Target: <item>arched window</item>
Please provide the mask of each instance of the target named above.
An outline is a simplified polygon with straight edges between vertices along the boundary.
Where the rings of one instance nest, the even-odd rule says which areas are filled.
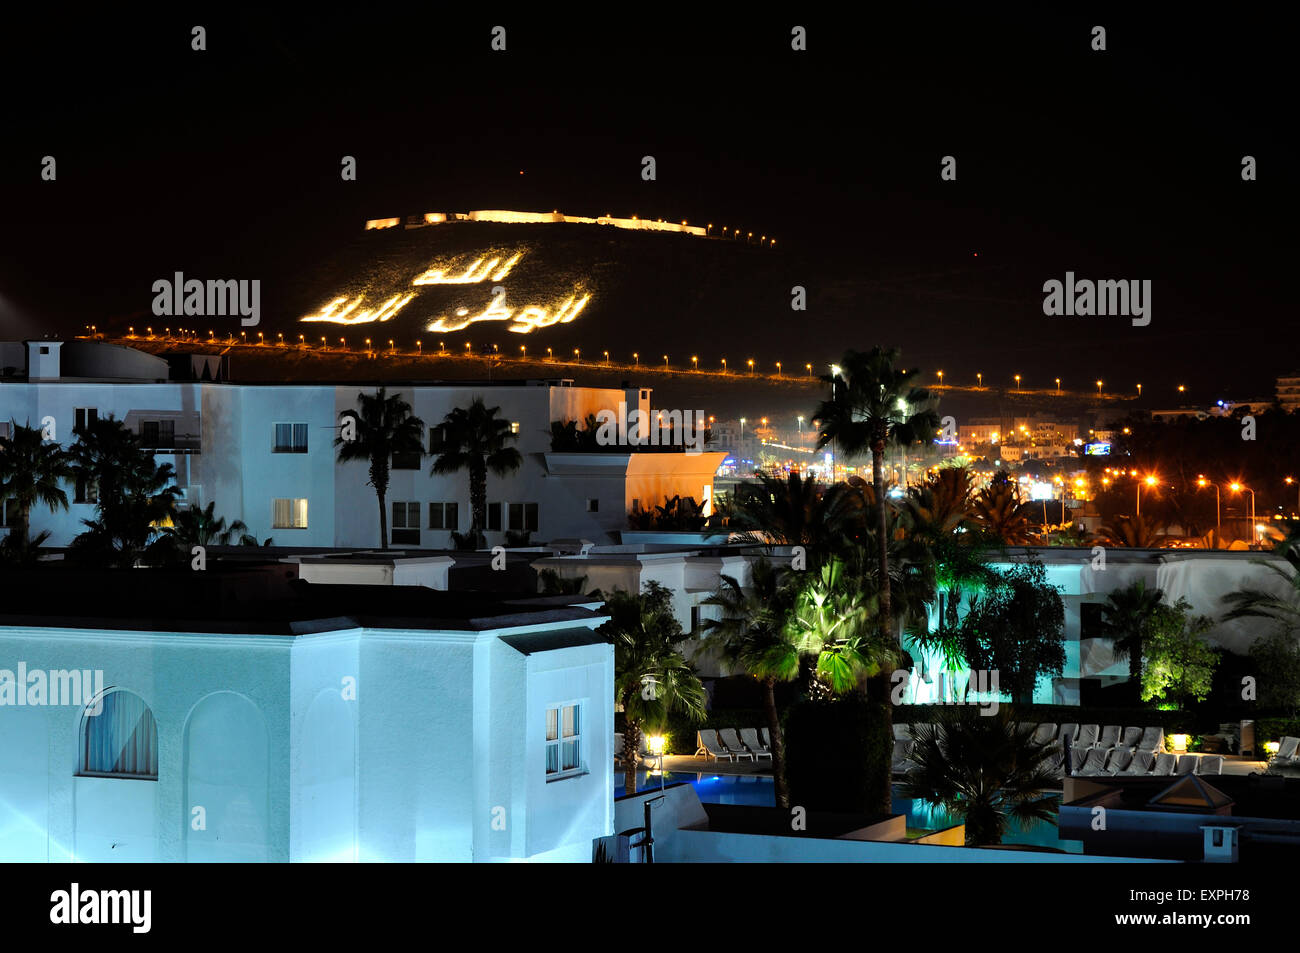
[[[157,727],[151,710],[139,696],[125,690],[111,690],[99,699],[100,710],[88,709],[83,721],[83,736],[81,774],[86,776],[121,777],[156,780],[158,776],[158,750]]]

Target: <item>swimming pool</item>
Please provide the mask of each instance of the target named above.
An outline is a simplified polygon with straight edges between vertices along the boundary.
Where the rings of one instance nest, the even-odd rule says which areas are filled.
[[[773,779],[767,776],[735,776],[706,773],[663,772],[663,785],[687,782],[694,787],[702,803],[708,803],[772,807],[775,802]],[[1012,821],[1002,843],[1056,848],[1071,853],[1083,853],[1082,841],[1060,840],[1055,822],[1035,822],[1023,828]],[[941,808],[934,808],[922,801],[899,797],[899,785],[894,785],[892,807],[895,813],[905,814],[907,828],[935,830],[952,826],[959,822]],[[647,776],[647,772],[637,771],[638,790],[658,788],[661,784],[659,775]],[[624,794],[623,773],[618,771],[615,780],[615,798]]]

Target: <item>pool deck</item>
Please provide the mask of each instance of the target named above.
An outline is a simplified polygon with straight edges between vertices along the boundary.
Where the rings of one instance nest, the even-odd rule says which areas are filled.
[[[742,760],[736,762],[703,757],[664,755],[663,760],[663,770],[678,774],[694,773],[733,776],[744,776],[753,775],[770,777],[772,773],[772,762],[766,759],[757,762]],[[1244,776],[1254,773],[1265,773],[1266,761],[1223,755],[1222,774]]]

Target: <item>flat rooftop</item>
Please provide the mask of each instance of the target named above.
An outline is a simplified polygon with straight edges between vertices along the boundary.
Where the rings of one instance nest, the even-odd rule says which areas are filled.
[[[187,569],[98,570],[49,566],[7,571],[0,580],[0,627],[114,629],[138,631],[287,636],[360,627],[469,632],[542,624],[571,623],[573,628],[585,628],[602,614],[573,604],[584,597],[474,591],[444,592],[418,586],[315,584],[297,578],[296,567],[277,563],[193,572]]]

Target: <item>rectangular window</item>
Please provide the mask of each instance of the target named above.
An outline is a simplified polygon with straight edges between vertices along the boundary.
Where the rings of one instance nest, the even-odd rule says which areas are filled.
[[[429,504],[429,529],[458,530],[458,504],[454,502],[434,502]]]
[[[510,433],[514,435],[518,434],[520,430],[520,423],[517,421],[512,421],[510,424]]]
[[[276,423],[274,427],[275,434],[274,453],[308,453],[308,423]]]
[[[141,435],[143,446],[147,448],[171,448],[175,446],[174,434],[175,420],[141,421]]]
[[[393,544],[412,545],[420,545],[420,502],[393,502],[392,507],[391,534]]]
[[[571,704],[546,709],[546,776],[553,778],[582,772],[581,747],[581,705]]]
[[[525,531],[530,532],[538,532],[538,503],[510,503],[509,507],[508,530],[515,532]]]
[[[2,525],[6,528],[12,528],[17,525],[17,520],[19,511],[19,507],[14,499],[6,499],[0,505],[3,511],[3,520]]]
[[[587,512],[599,512],[599,499],[587,499]]]
[[[391,468],[394,470],[418,470],[421,466],[421,453],[417,451],[415,452],[400,452],[392,454]]]
[[[445,447],[445,428],[440,425],[429,428],[429,450],[430,454],[439,453]]]
[[[273,505],[273,528],[282,529],[306,529],[308,525],[308,500],[304,498],[287,499],[283,498],[275,498]]]
[[[487,530],[500,532],[502,526],[502,502],[489,502],[487,505]]]
[[[698,635],[700,631],[702,623],[701,618],[701,606],[691,606],[690,634],[694,635]]]
[[[98,490],[97,481],[84,475],[79,475],[76,480],[76,485],[74,503],[92,504],[98,502]]]
[[[75,429],[80,430],[97,421],[97,408],[75,408]]]

